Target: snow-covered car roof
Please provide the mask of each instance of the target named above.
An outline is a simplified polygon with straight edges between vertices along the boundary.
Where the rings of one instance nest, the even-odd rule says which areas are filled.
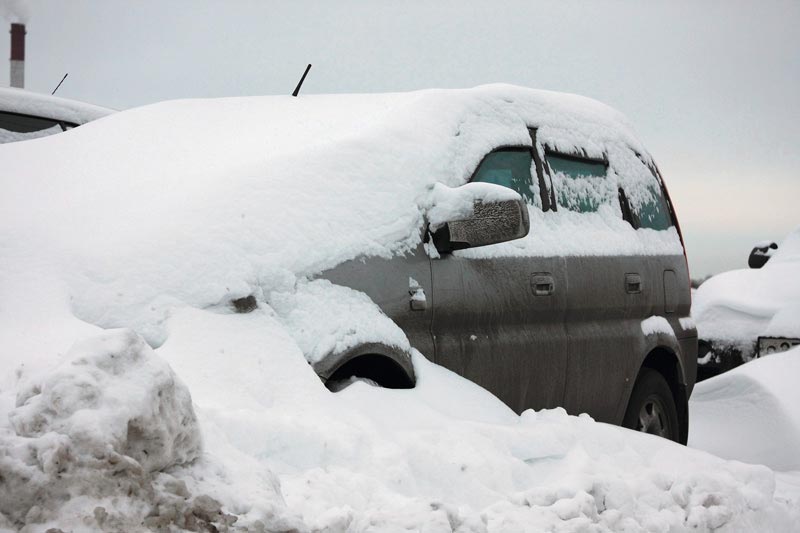
[[[115,112],[114,110],[73,100],[28,91],[23,89],[0,87],[0,111],[2,111],[51,119],[56,121],[79,125],[101,118]]]
[[[800,226],[787,236],[765,265],[759,269],[741,269],[721,273],[704,282],[694,294],[692,314],[696,322],[700,338],[748,349],[758,336],[789,337],[800,337],[800,237]]]
[[[355,257],[398,255],[416,247],[421,241],[420,228],[444,190],[464,184],[486,153],[503,145],[532,146],[528,127],[537,127],[537,138],[552,148],[607,158],[610,170],[608,178],[616,199],[617,182],[624,183],[634,202],[637,180],[654,184],[646,153],[621,113],[585,97],[493,84],[466,90],[429,90],[397,94],[246,97],[170,101],[123,111],[62,134],[31,142],[0,145],[3,191],[0,226],[12,234],[46,239],[30,253],[63,253],[72,257],[50,258],[61,270],[67,264],[84,273],[70,277],[76,283],[73,304],[78,313],[101,314],[113,322],[132,325],[155,345],[163,335],[145,333],[164,321],[157,317],[175,302],[201,307],[270,290],[258,280],[311,276]],[[588,214],[533,211],[530,234],[502,249],[508,254],[580,253],[584,255],[684,253],[676,231],[635,230],[611,209]],[[285,272],[285,277],[267,276],[266,272]],[[191,275],[179,265],[192,265]]]

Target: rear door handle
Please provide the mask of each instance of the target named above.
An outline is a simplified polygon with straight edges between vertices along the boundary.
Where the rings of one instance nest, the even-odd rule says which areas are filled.
[[[638,294],[642,292],[642,283],[641,276],[636,273],[627,273],[625,276],[625,284],[626,292],[630,294]]]
[[[553,294],[555,290],[555,280],[551,273],[535,273],[531,275],[531,290],[535,296],[548,296]]]

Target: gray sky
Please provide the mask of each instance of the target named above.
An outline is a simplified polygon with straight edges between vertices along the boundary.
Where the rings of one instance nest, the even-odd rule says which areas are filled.
[[[26,89],[49,93],[66,71],[70,73],[58,95],[120,109],[172,98],[290,93],[307,62],[314,63],[303,93],[399,91],[433,87],[467,87],[496,81],[576,93],[602,100],[627,114],[661,168],[671,192],[685,236],[693,277],[744,266],[754,241],[782,239],[800,219],[800,1],[695,1],[649,2],[609,0],[591,2],[579,0],[481,2],[473,0],[449,1],[183,1],[48,0],[18,1],[0,0],[6,17],[22,17],[27,24]],[[9,37],[0,40],[0,53],[8,57]],[[0,68],[0,85],[8,85],[8,67]]]

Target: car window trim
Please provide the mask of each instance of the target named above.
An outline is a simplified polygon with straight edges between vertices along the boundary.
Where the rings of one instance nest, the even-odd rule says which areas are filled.
[[[53,122],[53,125],[57,125],[62,128],[62,132],[66,131],[68,127],[74,128],[80,126],[78,124],[67,121],[44,116],[35,115],[0,109],[0,113],[17,117],[38,120],[43,120]],[[34,130],[38,132],[43,130]]]
[[[470,176],[468,183],[472,183],[479,169],[487,157],[494,153],[505,151],[528,152],[533,159],[535,150],[533,150],[531,146],[523,145],[503,145],[495,148],[483,155],[481,159],[475,167]],[[531,172],[531,181],[530,185],[532,185],[533,176]],[[541,181],[539,181],[540,187],[540,193],[541,191]],[[534,167],[535,165],[535,158],[534,160]],[[537,173],[538,175],[538,168]]]

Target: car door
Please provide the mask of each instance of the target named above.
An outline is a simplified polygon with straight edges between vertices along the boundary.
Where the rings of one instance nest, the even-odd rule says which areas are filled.
[[[621,402],[635,380],[643,355],[641,321],[653,313],[655,291],[661,287],[660,273],[652,271],[653,258],[639,254],[619,253],[619,226],[610,225],[606,218],[613,210],[623,224],[624,208],[620,202],[624,194],[609,174],[609,162],[604,158],[591,158],[578,151],[567,153],[545,149],[545,171],[550,173],[558,211],[568,211],[577,231],[588,229],[601,242],[617,243],[569,254],[565,257],[569,288],[567,297],[565,321],[568,359],[564,406],[571,414],[588,413],[600,422],[621,423]],[[609,208],[603,216],[598,212],[602,207]]]
[[[563,257],[529,256],[513,242],[458,251],[431,260],[433,294],[435,303],[432,326],[436,362],[486,388],[516,411],[554,407],[562,403],[566,365],[566,345],[564,321],[567,293],[567,276]],[[501,148],[486,155],[473,175],[472,180],[495,183],[515,189],[528,201],[530,210],[540,209],[547,194],[537,171],[542,166],[530,146]]]

